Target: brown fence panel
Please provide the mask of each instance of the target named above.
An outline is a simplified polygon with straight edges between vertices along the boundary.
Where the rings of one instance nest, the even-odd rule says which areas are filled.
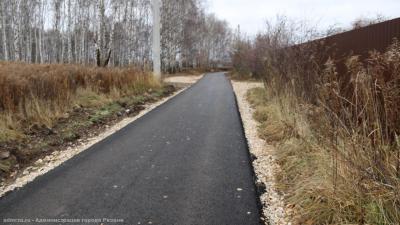
[[[317,64],[323,65],[329,57],[333,59],[335,63],[340,82],[340,89],[344,92],[351,93],[350,81],[351,77],[348,74],[348,70],[346,67],[346,61],[350,55],[356,55],[360,56],[361,62],[366,63],[365,59],[369,57],[369,52],[376,50],[382,53],[386,51],[388,47],[392,44],[394,39],[397,38],[400,42],[400,18],[396,18],[391,20],[375,24],[330,36],[320,39],[292,46],[287,49],[290,50],[295,54],[303,54],[303,50],[307,51],[307,50],[319,53],[315,58]],[[307,74],[304,73],[303,82],[315,82],[308,79]]]
[[[396,37],[400,42],[400,18],[391,20],[371,25],[361,28],[330,36],[316,41],[323,41],[325,45],[333,47],[334,51],[334,57],[337,58],[351,54],[356,55],[360,55],[362,59],[368,57],[368,52],[375,50],[380,52],[384,52],[387,48],[393,41]]]

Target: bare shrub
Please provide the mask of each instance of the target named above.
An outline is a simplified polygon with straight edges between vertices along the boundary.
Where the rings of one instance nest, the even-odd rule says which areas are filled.
[[[279,189],[285,193],[285,200],[296,212],[294,218],[300,224],[336,224],[347,223],[370,224],[397,224],[400,219],[400,149],[399,144],[400,114],[400,44],[396,40],[385,53],[371,52],[369,58],[363,61],[355,55],[336,60],[329,57],[332,52],[331,46],[327,46],[321,41],[299,44],[299,40],[311,40],[318,36],[312,29],[305,29],[284,19],[269,27],[264,37],[266,41],[264,77],[266,105],[257,107],[256,117],[263,122],[260,128],[262,137],[276,145],[277,149],[276,154],[283,171],[278,175]]]
[[[379,14],[377,14],[376,17],[360,17],[356,19],[352,22],[352,29],[358,29],[367,26],[382,22],[383,22],[389,19],[384,16]]]
[[[400,204],[399,200],[400,180],[400,160],[399,156],[400,148],[397,134],[400,128],[400,120],[398,116],[400,109],[398,103],[400,99],[400,51],[399,44],[396,40],[386,53],[371,52],[365,66],[356,56],[349,57],[346,63],[347,71],[346,75],[350,77],[350,82],[346,91],[341,91],[337,84],[341,82],[332,63],[328,62],[327,67],[323,73],[325,79],[319,90],[320,94],[319,103],[324,107],[331,125],[330,135],[332,139],[331,145],[334,150],[333,160],[338,163],[336,167],[352,172],[352,179],[346,181],[360,194],[360,198],[366,202],[359,207],[365,211],[361,217],[361,221],[373,222],[379,224],[392,224],[400,220]]]

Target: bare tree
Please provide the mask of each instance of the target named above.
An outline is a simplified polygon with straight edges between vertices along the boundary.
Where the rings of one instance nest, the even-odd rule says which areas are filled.
[[[151,0],[34,0],[30,1],[22,0],[0,0],[1,50],[0,55],[3,60],[20,60],[28,62],[45,63],[75,63],[120,66],[132,65],[147,68],[152,59],[152,48],[157,46],[152,44],[153,36],[153,25],[157,25],[152,19],[152,11]],[[160,40],[161,44],[160,55],[161,67],[164,72],[175,72],[184,67],[211,66],[227,53],[230,32],[227,24],[213,16],[206,13],[201,0],[157,0],[161,3],[160,12]]]
[[[6,6],[6,2],[5,0],[1,2],[1,10],[2,24],[2,28],[3,48],[3,57],[5,61],[8,61],[9,59],[8,53],[7,32],[7,24],[6,20],[7,16]]]
[[[13,30],[13,35],[14,59],[15,61],[19,61],[20,59],[20,15],[20,5],[21,1],[20,0],[17,0],[13,1],[12,9],[13,11],[12,26],[11,26]]]

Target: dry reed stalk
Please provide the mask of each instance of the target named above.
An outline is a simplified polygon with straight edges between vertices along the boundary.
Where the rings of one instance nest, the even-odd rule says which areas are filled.
[[[112,98],[143,93],[149,89],[158,87],[161,85],[152,79],[146,72],[132,68],[101,68],[67,64],[44,64],[44,65],[4,62],[0,62],[0,110],[1,118],[7,119],[1,122],[2,134],[0,135],[2,142],[12,137],[3,137],[9,135],[4,133],[12,133],[13,129],[18,129],[19,124],[31,125],[35,123],[44,124],[50,127],[55,119],[58,118],[70,110],[77,102],[82,94],[82,90],[86,90],[99,96],[102,95]]]
[[[346,223],[369,224],[398,224],[400,220],[400,149],[398,135],[400,131],[400,43],[395,40],[385,53],[372,52],[366,61],[362,61],[356,56],[351,56],[338,60],[329,59],[326,54],[327,50],[325,46],[305,45],[294,48],[286,48],[291,30],[279,26],[275,33],[269,33],[264,72],[264,82],[266,87],[265,101],[257,107],[256,117],[263,122],[260,128],[261,136],[277,146],[277,155],[283,172],[277,175],[281,190],[286,193],[285,201],[298,211],[296,221],[302,224],[337,224]],[[337,67],[340,62],[345,62],[345,66]],[[305,124],[310,125],[304,129]]]

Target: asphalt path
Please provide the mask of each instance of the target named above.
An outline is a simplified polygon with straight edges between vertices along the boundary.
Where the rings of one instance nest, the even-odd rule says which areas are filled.
[[[259,224],[260,218],[252,170],[245,138],[233,91],[230,83],[223,73],[212,73],[205,76],[193,86],[117,132],[20,189],[8,194],[0,199],[0,223],[9,224],[18,224],[15,219],[25,220],[25,224],[185,224],[238,224],[242,225]]]

